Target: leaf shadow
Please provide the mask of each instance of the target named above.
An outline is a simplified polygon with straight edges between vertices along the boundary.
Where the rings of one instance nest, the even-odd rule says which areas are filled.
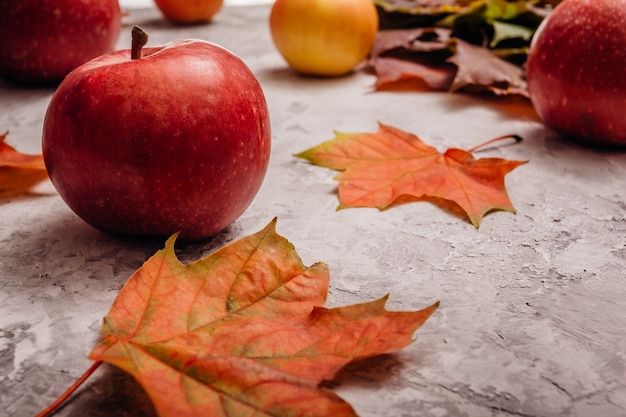
[[[65,417],[81,417],[85,415],[92,417],[106,417],[114,415],[118,417],[153,417],[157,415],[149,397],[138,382],[130,375],[115,367],[107,364],[103,364],[101,373],[67,399],[57,411],[57,415],[61,415]],[[337,388],[357,388],[372,389],[378,386],[386,384],[400,372],[404,365],[401,355],[395,354],[382,354],[374,357],[353,361],[340,370],[333,380],[321,382],[320,387],[333,390]]]
[[[426,196],[418,197],[408,195],[404,195],[397,198],[388,208],[392,208],[393,206],[419,202],[429,203],[436,206],[443,211],[454,217],[464,220],[468,223],[471,224],[471,223],[467,214],[456,202],[449,200],[437,197]]]
[[[388,206],[382,209],[379,209],[380,212],[391,210],[396,207],[408,204],[423,202],[432,204],[452,216],[464,221],[471,226],[471,222],[467,213],[456,202],[442,198],[437,197],[425,196],[418,197],[404,194],[398,197]],[[332,191],[328,191],[326,195],[334,195],[338,200],[338,187],[335,187]],[[342,208],[338,207],[337,210],[360,209],[369,207],[350,207]],[[486,216],[489,214],[499,210],[492,210],[484,215]]]
[[[395,207],[415,203],[429,203],[437,207],[446,213],[461,220],[463,220],[471,226],[471,222],[467,214],[456,202],[442,198],[426,196],[419,197],[408,195],[401,195],[394,200],[391,204],[380,211],[382,212],[393,209]],[[338,191],[336,190],[333,194],[338,195]]]
[[[393,82],[389,82],[377,88],[373,85],[372,89],[372,93],[381,92],[406,93],[406,94],[415,93],[434,93],[439,92],[431,87],[421,78],[415,78],[405,77]]]
[[[107,417],[111,416],[122,417],[153,417],[157,415],[150,399],[138,382],[132,376],[113,366],[103,363],[99,376],[77,391],[58,409],[57,414],[67,417],[81,417],[87,415],[91,417]]]
[[[385,384],[395,376],[403,368],[404,362],[399,354],[383,354],[377,356],[353,361],[348,364],[339,371],[332,380],[322,382],[321,387],[331,389],[339,388],[362,387],[370,387]]]

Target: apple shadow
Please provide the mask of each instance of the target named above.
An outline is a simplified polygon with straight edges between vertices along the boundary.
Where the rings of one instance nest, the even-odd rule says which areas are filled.
[[[38,93],[43,95],[47,95],[53,92],[58,86],[62,80],[40,81],[31,81],[25,82],[17,80],[0,79],[0,90],[6,91],[10,94],[14,94],[17,92],[23,92]]]
[[[592,143],[573,136],[560,133],[548,127],[545,127],[545,138],[546,146],[552,149],[566,148],[571,148],[580,151],[591,151],[596,153],[615,154],[620,154],[626,152],[626,144],[614,144]]]
[[[342,85],[346,79],[353,77],[357,74],[357,71],[352,71],[339,76],[334,76],[312,75],[300,73],[289,66],[286,62],[284,65],[275,65],[257,69],[255,75],[261,84],[270,83],[284,83],[288,82],[289,88],[298,88],[298,86],[314,87],[321,85],[327,86],[333,84]]]
[[[153,29],[161,31],[165,30],[168,31],[174,31],[178,32],[182,29],[187,29],[192,30],[194,29],[208,27],[215,24],[215,21],[184,23],[178,23],[161,16],[141,16],[135,19],[130,15],[124,22],[124,27],[129,28],[135,25],[139,25],[147,29]]]
[[[256,71],[255,75],[260,82],[265,81],[275,82],[278,81],[283,82],[287,80],[297,82],[302,81],[304,77],[299,74],[285,63],[285,66],[274,66],[261,68]]]
[[[446,102],[447,109],[452,112],[464,110],[470,107],[482,107],[487,108],[502,116],[503,119],[514,120],[520,120],[539,123],[543,123],[542,122],[529,99],[522,96],[513,94],[500,96],[488,92],[482,93],[446,92],[442,92],[442,94],[451,94],[455,99]]]
[[[548,146],[562,146],[573,147],[581,150],[594,151],[602,153],[620,153],[626,151],[626,145],[614,144],[615,145],[589,142],[573,136],[560,133],[545,125],[533,106],[532,102],[528,98],[517,95],[499,96],[487,93],[480,94],[458,93],[442,93],[445,94],[455,94],[459,98],[446,103],[449,110],[454,111],[462,110],[474,106],[479,106],[488,108],[502,115],[503,119],[512,120],[517,120],[536,123],[541,131],[536,133],[543,135]],[[499,149],[503,145],[498,145]]]
[[[196,32],[205,28],[213,27],[219,24],[219,19],[215,17],[211,20],[185,23],[173,21],[167,18],[156,8],[150,9],[127,9],[122,22],[122,35],[126,30],[129,34],[130,29],[135,25],[141,26],[147,30],[153,29],[159,32],[174,32],[178,34],[182,31]]]
[[[62,210],[52,210],[48,213],[42,213],[36,220],[13,226],[10,234],[2,240],[4,256],[12,261],[6,265],[7,272],[11,277],[13,267],[22,278],[24,287],[39,287],[46,284],[41,280],[53,279],[68,280],[75,279],[76,268],[83,270],[97,263],[104,263],[110,266],[112,273],[110,277],[99,277],[99,279],[126,279],[157,251],[163,248],[168,237],[139,236],[107,233],[90,226],[67,208]],[[175,251],[178,258],[184,265],[206,256],[229,243],[240,235],[241,230],[236,221],[225,229],[203,240],[194,241],[176,240]],[[53,271],[55,275],[49,275],[44,271]],[[64,273],[62,268],[67,268],[68,272]]]

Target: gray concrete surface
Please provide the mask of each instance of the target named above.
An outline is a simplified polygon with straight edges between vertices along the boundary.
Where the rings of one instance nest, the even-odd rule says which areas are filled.
[[[592,150],[566,141],[542,126],[527,101],[516,98],[497,99],[444,93],[372,93],[373,75],[361,72],[337,79],[302,78],[289,70],[270,42],[267,7],[225,8],[212,24],[184,28],[167,25],[155,10],[133,11],[126,19],[127,28],[137,22],[150,30],[152,46],[180,38],[202,38],[221,44],[239,55],[255,72],[267,95],[272,120],[273,144],[271,164],[265,183],[251,207],[231,227],[206,242],[178,246],[182,261],[194,260],[232,240],[256,232],[277,215],[279,232],[293,243],[306,264],[325,261],[331,269],[329,307],[368,301],[390,293],[389,308],[396,310],[420,309],[439,299],[442,306],[416,334],[416,341],[400,353],[349,365],[330,385],[364,417],[447,416],[617,417],[626,415],[626,202],[626,153]],[[91,365],[86,357],[98,339],[101,322],[123,282],[164,242],[109,236],[86,225],[67,208],[49,183],[44,183],[29,194],[0,201],[0,415],[10,417],[32,416],[60,394]],[[292,155],[333,137],[333,131],[375,131],[378,121],[412,132],[442,151],[449,147],[467,148],[495,136],[517,132],[525,140],[519,144],[488,149],[476,155],[530,160],[507,176],[506,183],[517,214],[497,212],[487,215],[478,231],[463,218],[427,201],[395,206],[383,212],[372,209],[335,210],[337,199],[333,172],[296,159]],[[60,410],[57,416],[149,416],[153,413],[139,385],[120,371],[105,365]],[[52,89],[24,90],[0,83],[0,131],[11,130],[7,142],[24,152],[39,153],[43,118]],[[122,36],[119,47],[129,47],[128,37]]]

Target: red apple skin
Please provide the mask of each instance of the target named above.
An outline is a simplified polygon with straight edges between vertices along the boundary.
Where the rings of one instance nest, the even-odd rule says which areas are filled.
[[[118,0],[0,0],[0,69],[0,77],[14,83],[28,85],[57,84],[73,69],[95,57],[113,50],[121,29],[121,13]]]
[[[262,89],[254,75],[240,59],[225,49],[205,41],[188,40],[173,42],[164,46],[144,49],[141,59],[131,60],[129,50],[118,51],[96,58],[71,72],[59,86],[52,98],[45,116],[43,130],[43,156],[51,180],[61,196],[74,212],[92,226],[107,232],[137,235],[168,236],[178,231],[183,240],[198,240],[214,234],[227,227],[245,211],[259,190],[268,166],[270,151],[270,132],[269,113]]]
[[[529,92],[533,106],[546,125],[568,137],[594,144],[609,145],[626,145],[626,0],[563,0],[542,23],[532,42],[527,61],[527,77]]]

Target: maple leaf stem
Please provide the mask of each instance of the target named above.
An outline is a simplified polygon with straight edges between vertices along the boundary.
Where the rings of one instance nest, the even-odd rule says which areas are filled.
[[[51,404],[34,417],[44,417],[48,416],[52,413],[72,395],[82,384],[102,363],[102,361],[95,361],[87,371],[78,379],[59,397]]]
[[[518,143],[522,141],[522,137],[516,134],[507,134],[509,135],[505,135],[494,138],[486,141],[471,148],[471,149],[467,150],[467,152],[472,153],[479,149],[496,142],[507,139],[514,139],[516,143]]]

